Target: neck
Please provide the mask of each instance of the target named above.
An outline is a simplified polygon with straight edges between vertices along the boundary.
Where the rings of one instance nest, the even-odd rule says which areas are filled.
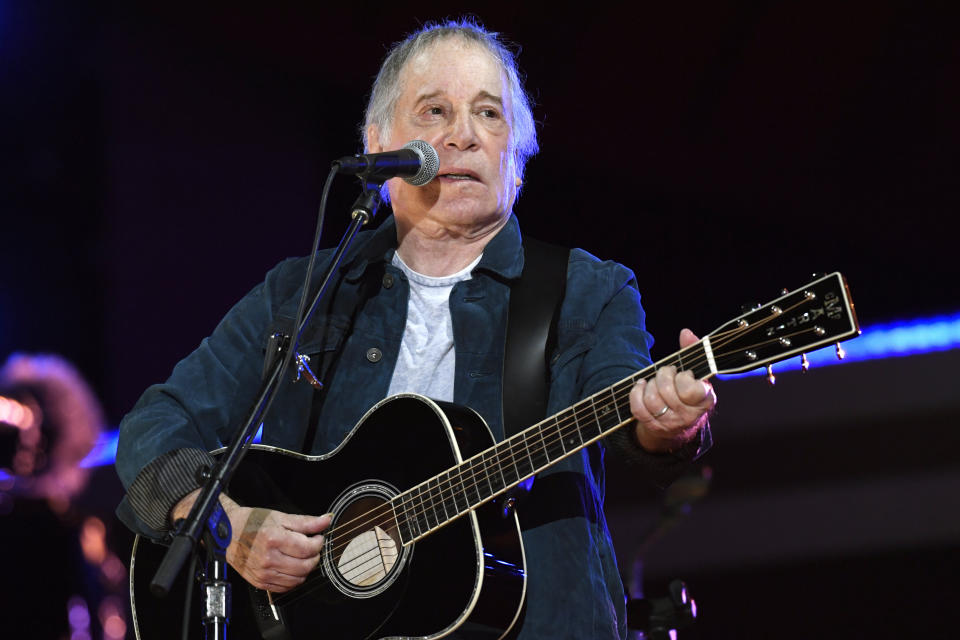
[[[510,216],[505,216],[487,225],[461,227],[444,224],[438,224],[433,221],[419,221],[415,224],[411,224],[397,216],[398,245],[397,252],[404,263],[416,272],[433,277],[441,277],[455,273],[465,268],[481,254],[486,246],[506,223]]]

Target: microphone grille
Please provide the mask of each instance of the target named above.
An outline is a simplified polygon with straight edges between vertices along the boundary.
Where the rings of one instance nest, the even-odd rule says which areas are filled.
[[[403,179],[414,186],[421,186],[428,183],[436,176],[439,169],[439,158],[435,149],[427,142],[420,140],[413,140],[404,145],[404,148],[410,149],[416,152],[421,158],[421,166],[419,171],[414,176],[406,177]]]

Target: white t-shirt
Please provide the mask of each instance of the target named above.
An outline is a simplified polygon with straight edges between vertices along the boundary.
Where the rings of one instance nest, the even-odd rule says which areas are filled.
[[[452,323],[449,305],[449,295],[456,282],[470,279],[472,270],[480,261],[481,255],[464,269],[452,275],[440,277],[427,276],[414,271],[404,263],[398,254],[394,253],[392,264],[406,273],[410,286],[407,319],[397,361],[388,391],[389,395],[404,392],[415,392],[437,400],[453,401],[455,365],[455,354]]]

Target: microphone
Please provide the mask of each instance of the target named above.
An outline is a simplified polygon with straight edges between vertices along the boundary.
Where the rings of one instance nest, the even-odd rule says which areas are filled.
[[[436,175],[439,169],[439,156],[431,144],[421,140],[413,140],[397,150],[391,151],[342,157],[333,163],[339,167],[338,172],[353,175],[357,175],[366,181],[381,184],[392,177],[400,177],[414,186],[421,186],[431,181]]]

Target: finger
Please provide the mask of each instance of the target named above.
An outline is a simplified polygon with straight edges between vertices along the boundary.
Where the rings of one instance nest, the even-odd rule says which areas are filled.
[[[267,572],[263,579],[252,576],[248,581],[256,587],[277,593],[283,593],[304,583],[306,577],[300,577],[290,576],[275,572]]]
[[[690,329],[686,328],[681,330],[679,337],[679,343],[681,348],[685,348],[697,342],[699,339]]]
[[[660,395],[656,378],[645,382],[639,391],[641,396],[639,401],[640,415],[636,415],[637,419],[645,423],[654,423],[665,415],[669,409],[666,403]]]
[[[645,391],[648,384],[646,380],[640,379],[631,390],[630,397],[631,412],[638,421],[645,423],[653,421],[653,416],[647,408],[645,404]]]
[[[274,571],[288,576],[300,578],[304,577],[313,571],[316,567],[320,560],[320,554],[307,558],[299,558],[287,555],[276,550],[268,555],[260,569],[267,571]]]
[[[324,543],[324,536],[318,534],[308,536],[291,530],[280,529],[270,546],[288,556],[295,558],[302,559],[311,558],[317,556],[320,552]]]
[[[679,400],[685,405],[690,407],[705,408],[709,406],[709,399],[711,398],[712,386],[705,381],[697,380],[691,371],[683,371],[678,374],[675,379],[675,387]]]
[[[654,388],[654,392],[648,391],[645,399],[648,408],[656,415],[656,411],[662,411],[662,407],[666,407],[675,411],[681,410],[683,405],[677,394],[675,382],[676,374],[676,368],[672,366],[666,366],[658,369],[655,379],[655,384],[649,385]]]
[[[283,514],[279,521],[284,527],[290,530],[309,535],[320,533],[328,528],[332,521],[332,514],[326,514],[319,516],[313,516],[289,514]]]

